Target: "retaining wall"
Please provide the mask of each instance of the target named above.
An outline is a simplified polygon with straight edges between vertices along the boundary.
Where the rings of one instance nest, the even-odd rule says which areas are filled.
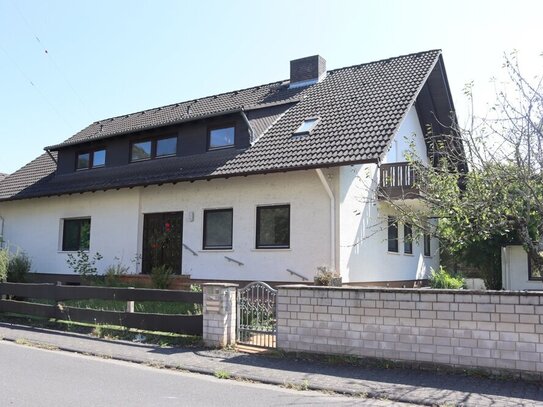
[[[278,297],[277,340],[278,348],[289,351],[299,351],[381,358],[417,362],[429,362],[465,368],[480,368],[496,372],[509,372],[528,373],[543,377],[543,292],[519,292],[409,289],[337,288],[304,286],[279,286]]]

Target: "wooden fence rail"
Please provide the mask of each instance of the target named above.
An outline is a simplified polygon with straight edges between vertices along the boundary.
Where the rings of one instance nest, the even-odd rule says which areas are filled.
[[[198,335],[202,335],[203,319],[202,315],[196,315],[162,314],[100,310],[72,307],[63,305],[61,301],[72,300],[95,299],[123,301],[164,301],[197,304],[203,304],[203,293],[168,290],[121,288],[83,286],[65,286],[52,284],[0,283],[0,312],[8,312],[41,317],[92,323],[117,325],[131,328]],[[16,297],[26,299],[45,299],[55,301],[55,305],[40,304],[31,302],[9,299],[9,297]],[[3,298],[8,295],[8,299]]]

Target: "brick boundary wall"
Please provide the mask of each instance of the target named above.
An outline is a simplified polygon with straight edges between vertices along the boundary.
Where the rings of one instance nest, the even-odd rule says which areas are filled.
[[[444,365],[460,368],[477,368],[496,374],[518,374],[543,378],[543,292],[522,292],[412,289],[337,288],[296,285],[279,287],[277,298],[278,314],[277,318],[278,348],[286,351],[311,352],[377,358]]]

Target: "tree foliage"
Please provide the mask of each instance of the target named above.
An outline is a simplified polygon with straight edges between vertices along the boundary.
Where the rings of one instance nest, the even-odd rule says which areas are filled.
[[[448,134],[429,134],[429,151],[434,165],[422,165],[423,161],[412,152],[407,158],[415,168],[417,186],[420,190],[424,208],[415,210],[404,202],[393,203],[404,221],[418,225],[424,232],[433,234],[451,251],[475,260],[477,250],[483,254],[483,246],[494,247],[515,241],[523,245],[532,263],[538,267],[543,267],[543,98],[542,76],[529,79],[521,72],[516,53],[504,55],[504,68],[509,82],[497,85],[496,99],[484,118],[473,114],[467,129],[455,125]],[[465,94],[473,107],[472,85],[466,87]],[[495,252],[489,258],[487,267],[496,267]],[[437,218],[439,222],[428,221]]]

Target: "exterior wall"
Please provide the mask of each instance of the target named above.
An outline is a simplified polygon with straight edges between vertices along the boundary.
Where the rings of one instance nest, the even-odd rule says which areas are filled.
[[[513,245],[502,248],[502,283],[505,290],[543,290],[543,281],[539,280],[529,280],[528,259],[526,251],[519,245]]]
[[[392,141],[388,151],[382,162],[384,163],[405,162],[406,160],[406,154],[411,151],[411,144],[413,144],[416,156],[428,165],[429,162],[424,137],[415,106],[413,106],[409,111]]]
[[[138,247],[139,192],[138,189],[90,193],[67,196],[17,201],[0,203],[0,214],[5,220],[4,234],[6,242],[12,250],[25,250],[32,260],[32,271],[43,273],[71,273],[66,264],[67,252],[62,252],[62,219],[68,218],[91,217],[90,253],[100,252],[105,258],[98,266],[101,270],[113,263],[116,256],[126,265],[131,265],[131,260],[139,252]],[[131,271],[136,271],[132,266]]]
[[[330,201],[315,171],[300,171],[286,173],[163,185],[75,195],[0,203],[0,214],[5,220],[5,238],[12,248],[20,248],[28,252],[33,262],[33,271],[44,273],[71,273],[66,264],[66,253],[61,252],[61,219],[72,217],[91,217],[91,230],[90,253],[100,252],[104,257],[98,266],[101,272],[118,257],[127,266],[135,255],[142,252],[143,213],[184,211],[183,243],[195,251],[196,256],[184,248],[182,254],[182,272],[198,279],[285,281],[301,282],[300,278],[287,273],[287,268],[303,275],[311,281],[319,265],[330,264]],[[290,249],[255,249],[256,219],[256,205],[282,204],[291,204]],[[233,250],[203,251],[203,209],[233,208]],[[227,260],[225,255],[241,262],[242,266]]]
[[[339,178],[338,193],[341,204],[339,211],[339,266],[344,282],[368,282],[414,280],[427,278],[430,268],[439,268],[439,258],[438,241],[433,238],[431,243],[432,255],[428,257],[423,256],[423,242],[413,242],[413,254],[403,254],[403,225],[399,225],[399,253],[389,253],[387,245],[387,217],[395,215],[393,209],[385,202],[378,201],[376,192],[379,182],[377,164],[366,164],[339,168]],[[415,107],[412,107],[400,127],[383,162],[388,163],[405,161],[404,154],[409,151],[411,141],[416,147],[417,155],[427,159],[425,142]]]
[[[279,287],[277,298],[278,308],[277,328],[278,332],[278,348],[288,351],[301,351],[444,364],[462,368],[479,368],[491,370],[534,374],[543,377],[543,292],[482,292],[463,290],[372,289],[338,288],[298,286]]]

